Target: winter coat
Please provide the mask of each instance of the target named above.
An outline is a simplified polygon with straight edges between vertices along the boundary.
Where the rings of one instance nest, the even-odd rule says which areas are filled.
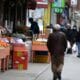
[[[77,33],[76,42],[80,42],[80,31],[78,32]]]
[[[59,65],[64,63],[64,52],[65,52],[67,46],[67,40],[65,34],[63,32],[60,31],[55,31],[55,32],[53,32],[52,34],[49,35],[49,37],[48,37],[47,46],[50,53],[51,54],[51,62],[52,62],[52,65],[55,64],[58,67]],[[53,67],[53,66],[52,67]],[[53,68],[52,68],[53,69]]]
[[[76,41],[77,31],[76,29],[67,29],[66,32],[67,40],[68,40],[73,43]]]
[[[47,43],[48,50],[49,50],[51,54],[53,54],[64,55],[64,51],[66,50],[67,45],[67,41],[66,37],[64,33],[59,31],[60,32],[57,31],[55,32],[53,32],[53,33],[49,35]]]

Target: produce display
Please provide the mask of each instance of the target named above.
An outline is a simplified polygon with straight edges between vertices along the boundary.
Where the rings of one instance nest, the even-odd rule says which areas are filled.
[[[13,37],[21,39],[24,41],[28,40],[27,39],[25,35],[24,34],[16,33],[15,33],[11,36]]]
[[[0,47],[5,47],[3,48],[8,47],[9,47],[9,44],[5,42],[2,40],[0,40]]]
[[[38,41],[33,41],[32,44],[35,45],[41,45],[45,46],[46,44],[46,42]]]

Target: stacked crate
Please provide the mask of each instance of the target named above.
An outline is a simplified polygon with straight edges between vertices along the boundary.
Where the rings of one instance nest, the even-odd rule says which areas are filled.
[[[10,51],[10,47],[8,47],[0,49],[0,67],[1,71],[5,72],[3,71],[8,70],[9,64],[8,66],[9,61]]]
[[[38,64],[38,62],[43,63],[48,63],[49,61],[48,51],[35,51],[35,53],[33,54],[35,54],[33,58],[33,62],[37,62]]]
[[[14,46],[13,51],[13,69],[15,69],[24,70],[28,68],[28,53],[26,47],[21,46],[23,47],[19,46]]]
[[[34,43],[33,41],[32,48],[32,52],[33,56],[32,54],[32,60],[33,62],[42,63],[48,63],[50,59],[48,58],[50,58],[46,44],[47,43],[41,42],[35,41]]]

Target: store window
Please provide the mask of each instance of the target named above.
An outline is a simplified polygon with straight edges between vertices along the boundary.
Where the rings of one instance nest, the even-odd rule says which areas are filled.
[[[37,21],[41,32],[42,30],[43,32],[43,20],[44,12],[44,8],[37,8],[34,10],[29,10],[29,14],[27,14],[27,20],[26,24],[29,28],[30,26],[30,22],[29,24],[28,18],[31,17],[36,21]]]

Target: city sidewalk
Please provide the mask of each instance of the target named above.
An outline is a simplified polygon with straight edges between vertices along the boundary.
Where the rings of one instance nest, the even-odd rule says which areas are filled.
[[[28,70],[21,70],[23,71],[19,70],[21,71],[17,70],[10,70],[3,73],[0,72],[0,80],[52,80],[52,75],[51,68],[50,64],[46,63],[29,63]],[[80,58],[78,58],[73,54],[68,54],[65,56],[65,60],[62,74],[62,80],[80,80]]]
[[[37,80],[37,78],[41,73],[42,75],[42,73],[45,69],[49,67],[50,64],[48,63],[29,63],[28,69],[26,70],[9,70],[4,72],[0,72],[0,80]]]
[[[4,72],[0,72],[0,80],[52,80],[53,74],[52,76],[51,68],[51,64],[49,63],[29,63],[28,65],[28,69],[26,70],[9,70]],[[64,65],[62,75],[62,80],[80,80],[80,58],[75,57],[77,56],[77,53],[75,53],[76,51],[76,46],[74,46],[73,49],[73,54],[66,54],[65,57]]]

